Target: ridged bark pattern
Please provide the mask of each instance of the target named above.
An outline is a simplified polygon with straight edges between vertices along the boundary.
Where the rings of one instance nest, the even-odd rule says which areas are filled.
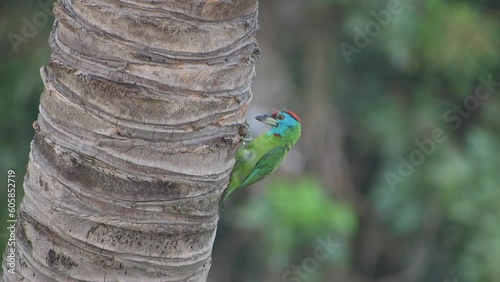
[[[257,26],[257,0],[156,1],[122,0],[77,1],[61,0],[54,5],[56,20],[50,39],[53,53],[49,65],[40,69],[45,88],[40,101],[40,115],[34,125],[35,131],[24,187],[26,194],[19,212],[17,235],[17,275],[4,273],[4,281],[205,281],[210,267],[212,246],[218,221],[218,202],[234,163],[234,155],[246,130],[245,113],[251,98],[251,83],[254,76],[254,62],[259,53],[255,37]]]

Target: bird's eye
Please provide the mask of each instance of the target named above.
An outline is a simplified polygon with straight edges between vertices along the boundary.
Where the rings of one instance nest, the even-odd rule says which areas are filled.
[[[285,118],[283,114],[278,114],[277,117],[278,120],[283,120]]]

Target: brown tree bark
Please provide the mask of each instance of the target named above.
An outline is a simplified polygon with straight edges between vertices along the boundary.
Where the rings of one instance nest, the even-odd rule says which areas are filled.
[[[205,281],[210,267],[212,246],[219,216],[218,203],[234,163],[234,155],[245,131],[245,113],[251,98],[250,86],[254,75],[254,62],[259,52],[255,37],[257,26],[257,0],[150,1],[132,0],[93,0],[87,1],[59,0],[54,7],[56,19],[50,40],[53,53],[49,65],[40,69],[45,88],[40,101],[40,114],[34,125],[35,134],[24,184],[25,194],[19,213],[16,235],[16,274],[10,274],[4,265],[4,281]]]

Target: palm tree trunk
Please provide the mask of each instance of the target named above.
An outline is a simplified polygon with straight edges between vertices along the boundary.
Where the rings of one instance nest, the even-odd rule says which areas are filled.
[[[54,6],[56,21],[50,39],[53,53],[49,65],[40,69],[45,88],[40,101],[40,115],[34,125],[35,133],[24,183],[25,195],[19,211],[16,234],[16,272],[10,275],[4,262],[4,281],[205,281],[211,264],[211,253],[218,220],[218,202],[234,163],[234,154],[245,131],[245,113],[251,98],[250,86],[254,75],[254,61],[259,52],[255,37],[257,26],[257,0],[224,1],[220,0],[187,1],[101,0],[80,1],[60,0]]]

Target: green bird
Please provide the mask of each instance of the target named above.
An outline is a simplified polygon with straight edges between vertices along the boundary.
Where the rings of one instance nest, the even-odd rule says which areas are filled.
[[[241,147],[236,154],[236,162],[230,177],[230,181],[228,186],[222,195],[220,207],[222,209],[230,194],[238,189],[252,184],[267,176],[276,170],[279,166],[283,159],[300,137],[301,131],[301,126],[299,117],[293,111],[279,111],[272,114],[261,115],[256,117],[257,120],[271,126],[269,131],[259,136],[251,142]]]

